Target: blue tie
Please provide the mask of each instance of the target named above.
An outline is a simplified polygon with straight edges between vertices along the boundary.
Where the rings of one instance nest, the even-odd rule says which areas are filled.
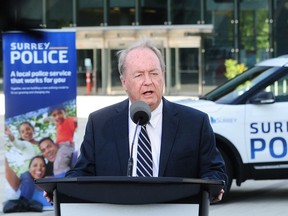
[[[137,167],[136,172],[137,176],[148,177],[152,177],[153,175],[153,169],[152,156],[151,145],[150,140],[147,133],[146,126],[142,126],[141,129],[139,136],[138,142],[137,161]]]

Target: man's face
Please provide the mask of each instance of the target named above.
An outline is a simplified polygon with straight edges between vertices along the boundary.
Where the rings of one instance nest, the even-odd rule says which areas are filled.
[[[39,146],[42,153],[44,157],[50,161],[50,162],[54,162],[58,148],[56,144],[55,144],[49,140],[44,140]]]
[[[127,93],[132,103],[137,100],[141,100],[147,103],[152,111],[157,108],[161,101],[163,93],[164,83],[164,73],[161,69],[161,66],[159,60],[156,55],[153,51],[147,48],[137,48],[132,50],[127,54],[125,64],[125,70],[121,80],[123,88]]]

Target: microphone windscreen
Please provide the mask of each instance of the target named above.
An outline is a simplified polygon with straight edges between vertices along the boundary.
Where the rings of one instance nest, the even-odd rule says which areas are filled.
[[[145,102],[138,100],[131,104],[130,109],[130,117],[135,124],[137,124],[139,121],[139,125],[144,125],[148,123],[150,119],[151,115],[151,111],[150,108]]]

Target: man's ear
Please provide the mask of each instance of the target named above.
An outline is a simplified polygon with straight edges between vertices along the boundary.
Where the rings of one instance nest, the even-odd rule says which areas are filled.
[[[123,76],[122,74],[120,77],[120,79],[122,84],[122,88],[126,91],[127,91],[126,85],[126,81],[124,77]]]

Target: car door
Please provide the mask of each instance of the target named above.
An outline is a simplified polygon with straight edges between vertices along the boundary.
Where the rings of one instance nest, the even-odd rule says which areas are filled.
[[[245,140],[248,158],[249,163],[261,163],[276,162],[280,163],[288,160],[288,92],[287,88],[288,78],[288,73],[267,86],[262,91],[257,93],[259,97],[256,96],[247,103],[245,113]]]

